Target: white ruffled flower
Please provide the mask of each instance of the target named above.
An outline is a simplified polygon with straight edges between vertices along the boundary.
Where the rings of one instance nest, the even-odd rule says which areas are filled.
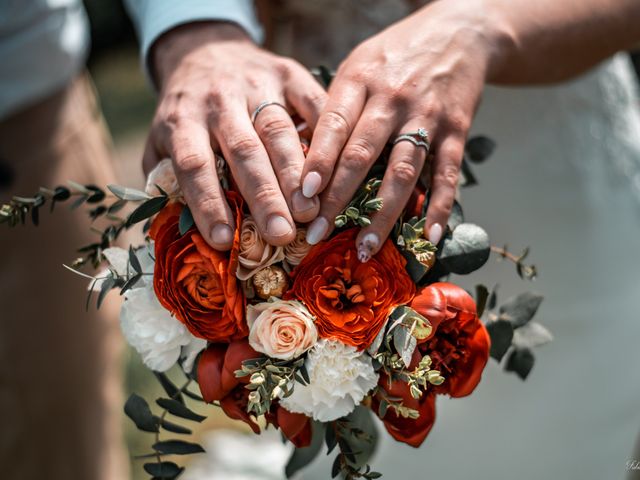
[[[110,268],[116,271],[118,275],[122,277],[131,276],[135,274],[132,268],[128,267],[129,257],[129,251],[119,247],[111,247],[106,249],[102,252]],[[133,288],[139,288],[144,287],[153,283],[154,262],[153,256],[154,246],[154,241],[138,249],[135,253],[144,274]],[[109,275],[109,267],[97,274],[95,284],[92,280],[89,285],[89,289],[93,285],[93,291],[100,291],[103,282]]]
[[[145,191],[148,195],[156,196],[161,194],[159,187],[170,196],[180,194],[181,190],[177,180],[171,159],[165,158],[159,162],[149,174],[147,180]]]
[[[198,352],[197,348],[206,346],[206,342],[193,336],[184,325],[172,316],[159,302],[154,292],[152,282],[141,288],[136,288],[126,291],[124,295],[125,299],[121,309],[120,316],[121,329],[128,343],[140,354],[145,365],[154,371],[163,372],[169,369],[179,360],[183,346],[188,356],[188,361],[193,365],[193,360]]]
[[[295,413],[302,413],[318,421],[327,422],[340,418],[352,412],[370,390],[378,384],[378,375],[373,369],[371,357],[360,352],[355,348],[337,341],[322,339],[308,353],[305,365],[311,382],[307,385],[296,383],[290,396],[286,398],[281,399],[280,404],[289,411]]]

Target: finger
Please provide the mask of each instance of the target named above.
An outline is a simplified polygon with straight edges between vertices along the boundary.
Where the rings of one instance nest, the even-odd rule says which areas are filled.
[[[160,152],[156,144],[156,137],[155,130],[152,130],[147,138],[143,155],[142,162],[142,167],[145,177],[155,168],[155,166],[159,163],[162,158],[165,158],[166,154],[164,155]]]
[[[227,106],[212,119],[212,130],[218,142],[240,192],[248,204],[263,238],[272,245],[281,246],[288,244],[295,238],[295,226],[286,201],[282,194],[268,155],[248,115],[246,104],[234,103]],[[278,109],[274,105],[269,110]]]
[[[254,127],[263,143],[276,176],[283,195],[295,220],[302,223],[309,222],[317,216],[319,209],[319,201],[317,197],[307,198],[300,192],[300,178],[305,159],[300,143],[300,139],[290,115],[285,109],[277,105],[270,105],[263,108],[255,119]],[[276,95],[268,98],[277,98]]]
[[[364,263],[379,251],[383,243],[388,237],[396,222],[401,215],[409,199],[418,180],[426,159],[427,153],[425,148],[416,146],[408,141],[400,141],[393,147],[382,183],[377,196],[382,199],[382,208],[372,216],[371,225],[361,230],[356,240],[359,260]],[[417,127],[408,125],[401,129],[400,133],[416,131],[420,127],[424,127],[425,121]]]
[[[328,94],[306,69],[296,63],[290,67],[287,81],[285,84],[285,96],[287,101],[304,120],[313,131],[316,126],[321,113],[328,99]]]
[[[382,151],[394,129],[395,119],[395,112],[387,109],[386,105],[370,102],[367,106],[354,131],[341,153],[334,173],[328,186],[321,196],[321,209],[320,214],[310,225],[307,231],[307,241],[312,244],[316,244],[327,236],[333,229],[334,219],[348,204],[366,177],[371,167]]]
[[[464,144],[465,140],[462,135],[451,135],[435,147],[435,152],[434,162],[431,169],[431,194],[426,219],[425,234],[430,241],[435,244],[439,243],[445,230],[456,195],[460,169],[464,153]]]
[[[366,98],[366,90],[361,86],[351,83],[334,84],[326,106],[317,123],[302,173],[302,191],[305,197],[310,198],[324,190],[329,183],[336,163],[345,144],[351,135],[357,121],[363,110]]]
[[[169,135],[167,148],[173,161],[176,175],[186,201],[189,206],[195,222],[198,229],[207,242],[216,250],[228,250],[232,247],[235,226],[234,217],[227,203],[216,172],[215,159],[210,144],[208,129],[202,124],[193,120],[185,121]]]

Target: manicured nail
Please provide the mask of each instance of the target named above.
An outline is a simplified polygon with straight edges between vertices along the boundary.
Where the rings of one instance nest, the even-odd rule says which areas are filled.
[[[303,181],[302,188],[302,192],[305,197],[310,198],[316,195],[320,188],[322,179],[319,173],[315,172],[309,172],[305,177]]]
[[[364,236],[362,241],[358,247],[358,258],[361,263],[366,263],[372,258],[373,252],[377,250],[380,244],[378,236],[374,233],[369,233]]]
[[[267,226],[267,230],[268,234],[274,237],[281,237],[290,234],[293,230],[290,223],[283,217],[279,215],[272,215],[268,221]]]
[[[327,220],[323,217],[318,217],[310,224],[307,230],[306,240],[309,244],[314,245],[320,242],[325,236],[329,228],[329,224]]]
[[[437,245],[440,241],[442,237],[442,227],[440,224],[436,223],[430,227],[429,232],[429,241],[435,245]]]
[[[293,210],[298,213],[302,213],[312,209],[317,205],[313,198],[308,198],[303,195],[301,191],[295,191],[292,196],[292,202]]]
[[[212,228],[211,235],[212,240],[217,244],[222,245],[230,245],[233,241],[233,231],[229,225],[220,223],[221,224],[217,224]]]

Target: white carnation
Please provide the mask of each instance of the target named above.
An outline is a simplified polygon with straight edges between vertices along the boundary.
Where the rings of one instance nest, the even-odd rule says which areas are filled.
[[[305,365],[311,382],[307,385],[296,383],[290,396],[281,400],[280,404],[289,411],[295,413],[302,413],[318,421],[325,422],[333,421],[350,413],[363,399],[367,393],[378,384],[378,375],[373,369],[371,357],[358,351],[353,347],[337,341],[322,339],[308,353]]]
[[[180,356],[182,347],[189,346],[188,351],[192,354],[194,348],[204,347],[205,342],[194,337],[183,324],[176,319],[161,305],[156,296],[151,283],[141,288],[137,288],[126,291],[124,295],[125,299],[121,309],[120,316],[121,329],[128,343],[140,354],[145,365],[155,371],[162,372],[167,370],[175,364]],[[194,360],[188,355],[191,364]]]

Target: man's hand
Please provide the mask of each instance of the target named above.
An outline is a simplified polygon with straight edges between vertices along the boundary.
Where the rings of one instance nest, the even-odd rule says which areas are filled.
[[[234,179],[247,203],[265,240],[274,245],[285,245],[295,238],[295,221],[308,222],[318,214],[319,199],[304,197],[299,189],[304,156],[290,113],[298,113],[313,129],[326,98],[324,90],[302,66],[292,60],[274,55],[256,46],[240,28],[231,24],[211,22],[182,25],[163,35],[154,46],[152,62],[160,89],[159,102],[143,159],[143,168],[147,174],[161,158],[171,157],[181,187],[199,230],[210,245],[219,250],[230,249],[233,239],[234,221],[216,173],[214,151],[221,151],[229,166]],[[264,101],[277,102],[287,107],[288,112],[276,105],[265,108],[252,124],[250,114]]]

